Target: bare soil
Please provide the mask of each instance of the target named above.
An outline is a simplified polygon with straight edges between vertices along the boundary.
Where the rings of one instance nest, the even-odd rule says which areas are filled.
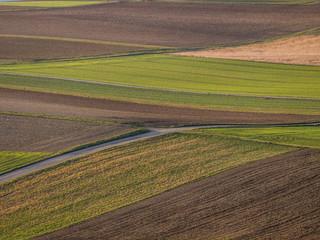
[[[305,115],[283,114],[252,113],[246,112],[216,111],[155,105],[141,104],[129,102],[115,101],[66,95],[45,93],[29,91],[0,88],[0,111],[9,111],[64,116],[104,120],[135,124],[145,126],[167,126],[193,124],[233,124],[237,123],[242,124],[250,124],[258,123],[262,124],[271,123],[284,123],[301,122],[320,121],[320,116]]]
[[[24,6],[26,7],[22,6],[0,6],[0,12],[5,11],[18,11],[27,10],[42,9],[39,7],[32,7]]]
[[[190,56],[201,57],[214,58],[233,59],[266,62],[306,65],[315,65],[320,66],[320,36],[308,35],[303,36],[299,36],[281,39],[270,42],[249,45],[245,46],[224,48],[212,50],[198,51],[184,52],[176,53],[176,55]]]
[[[40,152],[55,152],[68,149],[72,147],[110,137],[134,130],[133,127],[116,124],[117,125],[102,124],[64,120],[12,115],[0,114],[0,123],[1,127],[0,142],[0,150],[11,151]]]
[[[21,60],[44,59],[62,58],[83,56],[90,55],[106,54],[111,53],[132,51],[141,49],[143,48],[114,45],[75,42],[55,40],[35,39],[22,38],[4,37],[0,37],[0,59],[7,60],[13,60],[17,59]]]
[[[320,5],[300,6],[258,5],[187,3],[173,3],[139,2],[132,3],[118,2],[120,3],[103,4],[87,6],[29,11],[2,12],[0,16],[0,25],[1,33],[40,36],[63,37],[100,40],[179,47],[196,47],[247,42],[266,39],[317,27],[319,27],[320,17]]]
[[[312,149],[304,149],[241,166],[212,176],[208,178],[182,186],[146,200],[84,222],[41,236],[35,239],[149,239],[223,239],[229,237],[233,239],[317,239],[320,235],[320,200],[319,196],[320,182],[320,150]]]

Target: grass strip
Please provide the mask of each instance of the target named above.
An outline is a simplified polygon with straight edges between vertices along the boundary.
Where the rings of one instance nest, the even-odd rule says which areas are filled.
[[[272,127],[250,128],[238,128],[218,129],[210,130],[216,133],[241,137],[242,139],[257,140],[261,141],[287,145],[299,147],[320,148],[320,126],[313,126],[285,127],[278,127]]]
[[[154,104],[184,107],[199,108],[217,110],[237,111],[258,112],[279,113],[302,114],[320,115],[320,100],[290,99],[264,98],[232,96],[205,94],[198,94],[178,92],[163,91],[159,90],[141,89],[126,87],[112,86],[96,84],[92,83],[76,82],[58,79],[52,79],[40,77],[21,76],[15,75],[0,74],[0,86],[10,88],[30,90],[36,91],[88,97],[101,98],[150,104]]]
[[[261,142],[241,139],[231,136],[226,136],[205,130],[201,132],[195,132],[173,133],[109,149],[63,163],[14,180],[1,185],[0,190],[1,197],[0,208],[1,219],[0,224],[2,230],[0,239],[24,239],[53,231],[77,222],[92,218],[104,213],[109,212],[195,180],[212,175],[236,166],[297,149],[296,148]]]
[[[34,152],[20,152],[4,151],[0,151],[0,175],[18,168],[20,168],[33,163],[38,162],[52,155],[52,153]]]
[[[0,65],[0,71],[4,72],[73,79],[129,85],[134,86],[186,91],[209,93],[282,97],[309,98],[320,98],[320,86],[318,83],[320,75],[320,67],[316,66],[303,66],[263,63],[234,60],[216,59],[189,57],[161,54],[146,54],[144,55],[128,56],[100,59],[54,62],[28,63],[23,64],[5,65]]]

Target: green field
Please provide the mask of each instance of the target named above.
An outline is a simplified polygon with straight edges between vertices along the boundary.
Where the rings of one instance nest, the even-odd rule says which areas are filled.
[[[0,212],[1,239],[25,239],[61,228],[80,221],[91,218],[152,196],[194,180],[215,174],[233,167],[296,149],[297,148],[249,140],[242,140],[237,137],[220,135],[208,130],[180,133],[174,133],[106,150],[48,168],[1,185],[0,190],[1,197]]]
[[[87,60],[53,62],[33,63],[6,65],[0,65],[0,72],[4,72],[28,74],[86,80],[155,88],[177,90],[202,92],[226,94],[255,95],[260,96],[278,96],[314,98],[320,98],[320,87],[319,83],[320,75],[320,67],[312,66],[302,66],[247,62],[243,61],[208,59],[158,54],[153,55],[143,55]]]
[[[275,127],[253,128],[244,128],[222,129],[217,129],[211,130],[215,133],[230,135],[240,137],[244,139],[256,140],[294,146],[301,147],[320,148],[320,126],[309,126],[307,127]]]
[[[107,2],[103,1],[14,1],[12,2],[0,2],[0,6],[13,6],[18,7],[16,6],[27,7],[42,7],[46,8],[57,7],[70,7],[88,5],[105,3]]]
[[[22,167],[41,160],[53,154],[50,153],[32,152],[18,152],[4,151],[0,151],[0,174]]]
[[[220,110],[246,111],[279,113],[306,114],[320,115],[320,100],[284,99],[230,96],[206,94],[197,94],[165,91],[124,87],[112,86],[89,83],[69,81],[58,79],[53,79],[36,77],[20,76],[0,74],[0,86],[5,87],[41,91],[91,97],[104,98],[116,100],[130,101],[143,103],[167,105]]]

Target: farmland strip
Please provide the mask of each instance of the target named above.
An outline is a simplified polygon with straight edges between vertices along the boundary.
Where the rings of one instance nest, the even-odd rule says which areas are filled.
[[[230,94],[218,93],[206,92],[190,91],[180,90],[168,89],[149,87],[145,87],[132,85],[120,84],[105,82],[101,82],[85,80],[69,78],[56,77],[40,75],[28,74],[11,73],[5,72],[0,72],[0,74],[15,75],[21,76],[40,77],[52,79],[56,79],[72,81],[79,82],[90,83],[106,85],[123,87],[127,87],[140,89],[144,89],[157,90],[173,92],[188,93],[201,94],[205,94],[225,96],[229,96],[250,97],[264,98],[281,99],[293,99],[300,100],[298,99],[305,100],[320,100],[320,98],[298,97],[273,96],[247,95],[249,94]]]

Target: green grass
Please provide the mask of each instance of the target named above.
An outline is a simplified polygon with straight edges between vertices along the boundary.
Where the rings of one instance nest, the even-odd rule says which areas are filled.
[[[176,90],[229,94],[268,96],[278,96],[314,98],[320,98],[320,67],[314,66],[303,66],[287,65],[216,59],[209,59],[158,54],[152,55],[144,55],[73,61],[52,62],[32,63],[12,65],[0,65],[0,71],[4,72],[28,74],[86,80],[146,87]]]
[[[0,213],[1,239],[25,239],[61,228],[77,222],[82,221],[136,202],[194,180],[215,174],[230,168],[243,164],[297,149],[296,148],[248,140],[243,140],[236,137],[226,136],[205,130],[182,133],[174,133],[106,150],[67,162],[23,177],[1,185],[0,190],[1,199],[0,206]]]
[[[320,148],[320,126],[309,126],[307,127],[282,127],[248,128],[244,128],[222,129],[217,129],[211,130],[215,133],[230,135],[240,137],[244,139],[257,140],[274,143],[294,146],[301,147]]]
[[[13,170],[30,164],[42,160],[51,155],[53,155],[51,153],[31,152],[20,152],[4,151],[0,151],[0,174],[2,174]]]
[[[56,79],[22,76],[0,74],[0,86],[5,87],[40,91],[66,94],[110,99],[145,103],[167,105],[222,110],[261,112],[281,113],[308,114],[320,115],[320,100],[314,100],[278,99],[249,97],[229,96],[223,96],[203,94],[182,93],[176,92],[153,90],[130,88],[126,87],[110,86],[91,83],[76,82]]]
[[[47,8],[56,7],[71,7],[87,5],[99,4],[106,3],[105,1],[14,1],[12,2],[0,2],[0,6],[10,6],[33,7],[43,7]]]

